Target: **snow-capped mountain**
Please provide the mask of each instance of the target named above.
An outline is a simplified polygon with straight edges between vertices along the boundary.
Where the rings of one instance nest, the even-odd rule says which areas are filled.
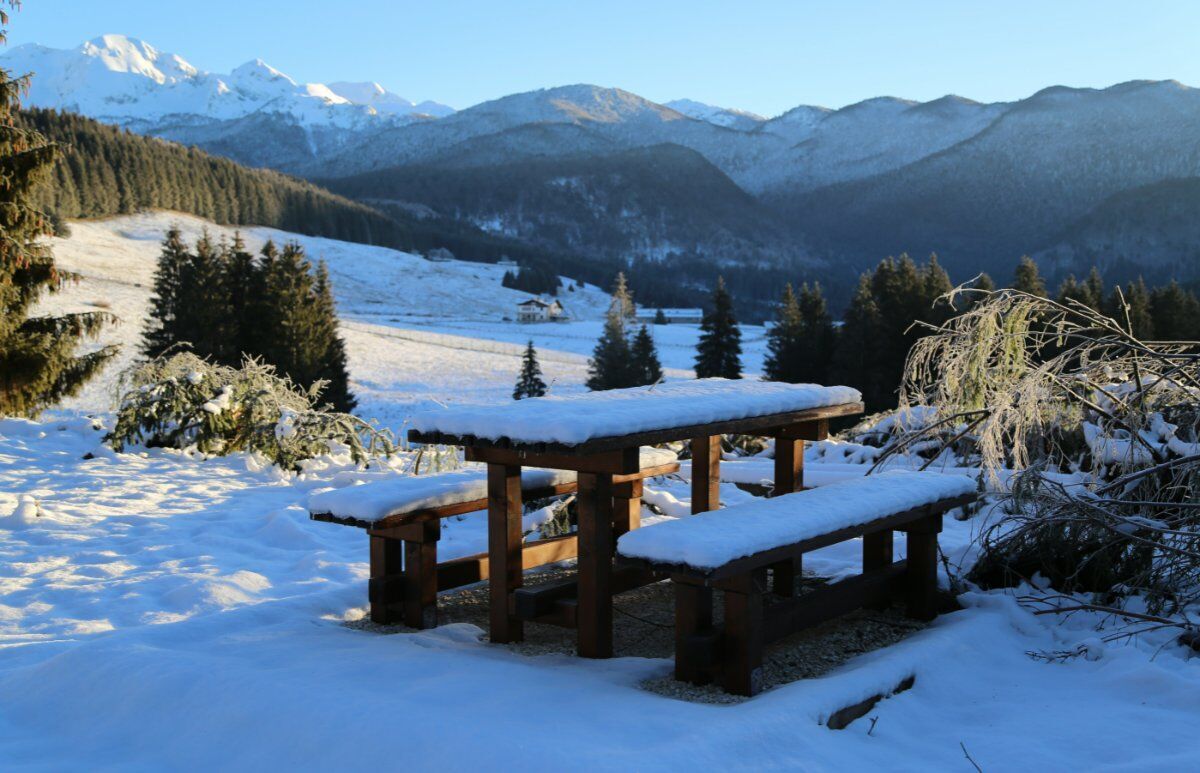
[[[675,99],[662,104],[692,118],[709,122],[718,126],[746,131],[756,128],[767,120],[763,117],[748,111],[718,107],[689,99]]]
[[[125,35],[110,34],[93,39],[74,49],[54,49],[34,44],[20,45],[0,55],[0,64],[16,73],[34,72],[28,104],[68,110],[151,133],[166,121],[202,123],[237,120],[256,113],[274,114],[301,126],[357,129],[380,123],[394,124],[420,116],[448,115],[453,109],[430,101],[417,106],[373,84],[338,84],[338,89],[319,83],[301,84],[257,58],[224,75],[203,71],[176,54],[161,51],[148,43]]]

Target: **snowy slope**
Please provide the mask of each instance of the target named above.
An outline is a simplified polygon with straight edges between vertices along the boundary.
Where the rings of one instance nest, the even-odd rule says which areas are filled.
[[[503,319],[514,317],[516,304],[530,295],[500,286],[505,267],[464,261],[434,262],[390,249],[287,233],[265,228],[238,228],[252,251],[268,240],[301,242],[310,258],[325,260],[329,266],[349,353],[352,387],[360,399],[359,413],[399,429],[415,411],[446,402],[509,401],[526,341],[534,340],[551,392],[583,391],[588,359],[600,335],[608,294],[593,286],[559,293],[574,322],[524,325]],[[155,263],[165,231],[174,224],[190,242],[205,228],[216,237],[231,237],[235,230],[180,213],[154,212],[97,221],[72,222],[70,238],[54,240],[54,252],[61,267],[80,273],[83,279],[43,302],[47,310],[112,310],[123,322],[105,330],[100,341],[89,344],[117,343],[123,347],[119,359],[64,407],[99,412],[110,408],[117,374],[134,360],[151,292]],[[668,378],[689,378],[699,329],[694,325],[657,326],[654,333]],[[743,330],[746,372],[759,373],[765,349],[763,328],[747,327]]]
[[[112,123],[131,124],[142,130],[171,118],[189,117],[196,122],[233,120],[259,111],[283,115],[303,126],[331,126],[344,129],[361,128],[365,123],[409,119],[416,115],[445,115],[453,110],[433,102],[415,105],[370,83],[376,90],[351,88],[356,84],[339,84],[341,91],[322,84],[300,84],[257,58],[224,75],[202,71],[178,55],[160,51],[142,40],[112,33],[94,39],[74,49],[54,49],[34,44],[20,45],[0,55],[0,65],[19,73],[35,72],[28,100],[31,105],[69,110]]]

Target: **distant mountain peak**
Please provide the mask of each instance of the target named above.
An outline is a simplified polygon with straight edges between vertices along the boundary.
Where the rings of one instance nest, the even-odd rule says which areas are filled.
[[[720,107],[686,98],[667,101],[664,105],[686,116],[724,127],[745,130],[753,129],[766,120],[763,116],[744,110]]]
[[[407,122],[421,116],[446,116],[454,110],[431,101],[416,105],[382,89],[376,83],[364,99],[353,99],[322,83],[301,83],[257,57],[222,75],[202,71],[178,55],[164,52],[140,38],[114,33],[93,38],[74,49],[55,49],[33,44],[19,46],[0,54],[0,63],[18,72],[35,72],[28,100],[29,105],[69,110],[114,123],[143,126],[186,116],[192,124],[234,119],[265,111],[302,125],[362,129],[364,121],[376,120],[390,124]]]

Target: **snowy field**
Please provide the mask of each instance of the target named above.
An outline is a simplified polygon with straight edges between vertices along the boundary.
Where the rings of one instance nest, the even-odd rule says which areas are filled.
[[[100,443],[112,372],[68,406],[38,422],[0,420],[0,770],[159,769],[309,770],[405,769],[660,770],[734,769],[853,770],[974,770],[964,751],[984,770],[1188,770],[1200,759],[1200,664],[1160,637],[1104,646],[1085,616],[1061,623],[1033,616],[1005,593],[969,593],[964,608],[895,646],[859,657],[823,677],[784,686],[729,707],[686,703],[641,690],[638,682],[670,672],[670,661],[635,658],[589,661],[560,656],[527,657],[479,642],[480,630],[463,623],[416,634],[381,636],[341,625],[366,614],[367,544],[361,531],[309,521],[303,505],[311,491],[356,477],[344,458],[318,459],[301,476],[281,472],[245,455],[203,460],[164,450],[116,455]],[[353,382],[365,414],[399,427],[415,408],[432,402],[507,399],[526,328],[496,322],[521,295],[501,288],[492,268],[465,263],[431,264],[388,251],[300,237],[313,256],[329,260],[346,321]],[[159,214],[73,225],[75,235],[55,247],[63,264],[84,274],[84,281],[52,302],[57,309],[107,305],[127,322],[109,334],[128,345],[136,341],[162,226],[175,220],[193,234],[201,221]],[[580,390],[604,294],[592,288],[577,292],[585,320],[565,326],[536,326],[543,365],[556,390]],[[482,551],[486,538],[481,517],[449,521],[440,549],[446,558]],[[910,675],[916,682],[840,732],[820,724],[831,712],[892,687]],[[821,485],[866,471],[831,444],[809,457],[809,480]],[[834,577],[857,571],[859,546],[852,541],[806,557],[806,567]],[[948,520],[941,544],[952,564],[965,560],[979,516],[967,522]],[[658,331],[670,376],[687,377],[687,329]],[[646,497],[669,515],[687,509],[686,481],[649,483]],[[1072,649],[1086,643],[1089,657],[1047,664],[1026,653]],[[743,502],[750,495],[723,485],[723,503]],[[251,241],[285,236],[252,228]]]

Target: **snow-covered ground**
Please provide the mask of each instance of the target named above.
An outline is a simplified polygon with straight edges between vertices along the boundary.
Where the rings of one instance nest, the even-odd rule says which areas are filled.
[[[963,608],[897,645],[856,658],[824,677],[792,683],[737,705],[690,704],[641,690],[638,682],[670,672],[669,660],[628,658],[592,662],[564,656],[525,657],[478,641],[480,630],[463,623],[416,634],[382,636],[341,625],[366,613],[367,544],[362,531],[309,521],[302,505],[312,491],[356,476],[343,459],[321,459],[297,477],[243,455],[204,460],[169,451],[115,454],[101,444],[101,431],[78,411],[102,409],[102,384],[42,421],[0,420],[0,769],[313,769],[414,768],[637,769],[972,770],[967,754],[984,770],[1189,770],[1200,757],[1200,663],[1155,636],[1105,647],[1085,616],[1061,623],[1033,616],[1005,593],[968,593]],[[367,416],[379,411],[393,424],[426,400],[506,398],[517,366],[498,322],[472,329],[469,314],[483,319],[508,304],[498,282],[484,284],[475,264],[417,264],[393,253],[305,239],[311,253],[328,258],[347,314],[353,378]],[[55,248],[63,262],[85,274],[84,282],[53,302],[62,308],[103,301],[127,321],[110,335],[135,342],[162,218],[156,215],[74,225],[75,236]],[[542,356],[556,389],[580,389],[588,344],[562,344]],[[830,712],[892,687],[912,674],[916,683],[840,732],[819,724]],[[486,533],[479,514],[448,522],[441,546],[445,558],[481,551]],[[866,471],[832,446],[808,457],[809,482],[823,483]],[[806,567],[834,577],[856,571],[860,547],[852,541],[806,557]],[[407,300],[407,311],[439,317],[427,325],[393,323],[363,311],[373,293]],[[941,543],[951,563],[963,560],[982,515],[966,522],[949,520]],[[649,483],[646,498],[670,514],[686,508],[689,487],[683,480]],[[473,296],[434,312],[435,294],[456,281]],[[1073,649],[1086,642],[1089,656],[1049,664],[1026,653]],[[726,484],[721,499],[731,505],[751,496]],[[596,312],[604,295],[591,289]]]

